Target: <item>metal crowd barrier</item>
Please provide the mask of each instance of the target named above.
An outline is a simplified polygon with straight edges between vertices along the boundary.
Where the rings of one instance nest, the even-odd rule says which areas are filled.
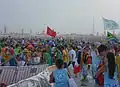
[[[49,77],[51,73],[48,69],[49,68],[45,68],[47,69],[38,74],[29,78],[22,80],[14,84],[7,86],[8,87],[53,87],[53,84],[50,84],[49,81]]]
[[[19,81],[30,77],[38,74],[47,68],[47,65],[45,64],[41,65],[37,65],[31,66],[22,66],[18,67],[12,66],[0,66],[0,83],[5,83],[3,84],[9,85],[15,83]]]

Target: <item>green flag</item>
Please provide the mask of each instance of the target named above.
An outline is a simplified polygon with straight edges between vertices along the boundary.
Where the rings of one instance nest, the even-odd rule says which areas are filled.
[[[107,38],[110,39],[117,39],[114,35],[109,32],[107,32]]]
[[[114,35],[109,32],[107,32],[107,38],[109,41],[113,41],[117,43],[120,41],[114,36]]]

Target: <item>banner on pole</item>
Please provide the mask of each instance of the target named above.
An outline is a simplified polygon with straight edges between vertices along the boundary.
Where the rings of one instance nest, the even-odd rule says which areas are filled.
[[[114,22],[116,21],[110,20],[103,18],[104,26],[104,30],[112,30],[119,29],[119,27],[118,23]]]

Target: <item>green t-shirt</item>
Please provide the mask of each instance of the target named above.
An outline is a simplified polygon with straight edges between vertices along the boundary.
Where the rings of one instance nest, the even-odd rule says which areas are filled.
[[[43,57],[44,57],[47,64],[50,65],[51,65],[51,58],[50,54],[46,52],[47,53],[44,53]]]
[[[51,57],[51,52],[52,54],[51,50],[51,47],[48,47],[48,52]]]
[[[20,48],[16,48],[14,49],[15,55],[19,55],[21,50]]]
[[[62,59],[62,53],[59,49],[56,53],[56,58],[58,59]]]
[[[4,43],[2,42],[0,42],[0,47],[3,47],[4,45]]]

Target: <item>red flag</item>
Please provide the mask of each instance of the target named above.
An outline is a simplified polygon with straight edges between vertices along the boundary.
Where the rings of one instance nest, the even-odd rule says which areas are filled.
[[[49,27],[47,27],[47,35],[54,37],[56,37],[56,32],[54,31]]]

